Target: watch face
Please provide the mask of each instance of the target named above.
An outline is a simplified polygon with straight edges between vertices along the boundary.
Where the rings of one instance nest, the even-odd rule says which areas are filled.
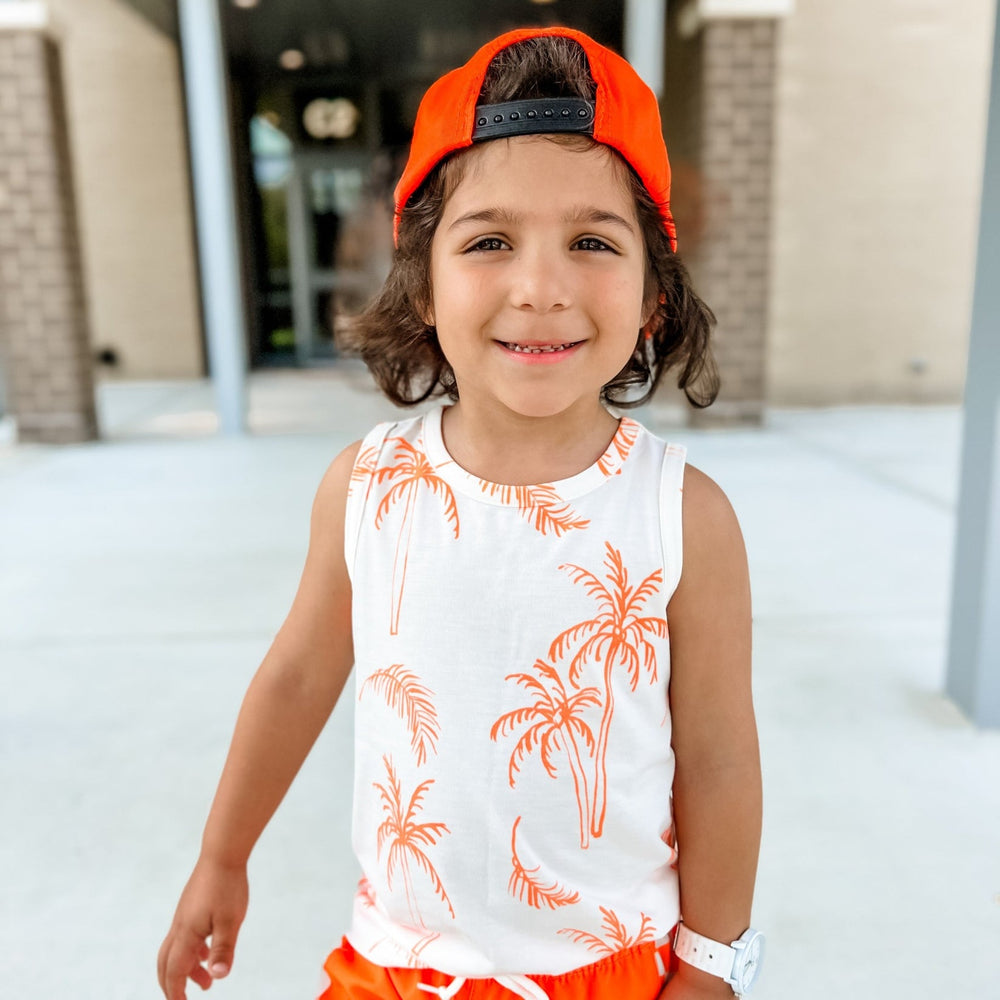
[[[738,974],[739,986],[737,993],[749,993],[756,982],[759,974],[763,956],[764,936],[758,932],[750,941],[742,951],[742,963]]]

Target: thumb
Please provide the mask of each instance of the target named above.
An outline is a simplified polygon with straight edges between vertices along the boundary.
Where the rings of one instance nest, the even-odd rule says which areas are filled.
[[[211,946],[208,961],[208,970],[213,979],[224,978],[229,972],[232,965],[239,924],[235,921],[220,921],[213,925],[211,940]]]

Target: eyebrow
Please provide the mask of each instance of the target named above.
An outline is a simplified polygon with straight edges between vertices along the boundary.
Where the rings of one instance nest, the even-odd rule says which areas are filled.
[[[594,207],[585,207],[566,213],[562,220],[567,223],[579,223],[610,224],[622,227],[630,233],[636,232],[634,226],[626,219],[615,213]]]
[[[608,224],[620,227],[632,234],[636,232],[632,223],[616,213],[594,207],[585,206],[572,209],[564,214],[561,221],[567,224],[577,223]],[[522,220],[522,216],[499,207],[491,207],[463,214],[451,223],[449,230],[469,223],[485,223],[503,225],[517,225]]]
[[[465,213],[450,224],[449,231],[463,224],[476,223],[482,223],[516,225],[520,220],[520,216],[500,208],[487,208],[482,210]]]

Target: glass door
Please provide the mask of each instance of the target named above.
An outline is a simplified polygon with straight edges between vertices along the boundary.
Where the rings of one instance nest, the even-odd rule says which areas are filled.
[[[292,305],[296,358],[301,365],[319,362],[337,357],[335,336],[367,303],[378,290],[384,278],[391,253],[391,213],[371,183],[373,158],[364,152],[302,153],[296,155],[289,190],[289,245]]]
[[[255,184],[253,205],[257,318],[258,364],[303,366],[327,363],[337,357],[337,336],[381,288],[392,259],[392,188],[406,138],[398,124],[399,113],[390,99],[396,91],[381,89],[375,81],[366,86],[342,81],[325,85],[315,83],[265,92],[257,96],[250,131]],[[386,137],[384,122],[391,126]]]

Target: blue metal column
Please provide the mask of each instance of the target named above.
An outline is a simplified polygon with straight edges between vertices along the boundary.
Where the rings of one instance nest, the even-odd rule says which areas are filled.
[[[993,60],[976,277],[965,393],[960,497],[958,508],[946,691],[979,726],[1000,727],[1000,22],[994,26]]]
[[[667,0],[626,0],[624,16],[624,54],[627,59],[658,98],[662,97],[664,73],[666,6]]]
[[[177,0],[191,152],[204,322],[221,432],[228,434],[245,433],[247,421],[247,358],[236,217],[236,197],[233,189],[229,115],[222,35],[217,0]]]

